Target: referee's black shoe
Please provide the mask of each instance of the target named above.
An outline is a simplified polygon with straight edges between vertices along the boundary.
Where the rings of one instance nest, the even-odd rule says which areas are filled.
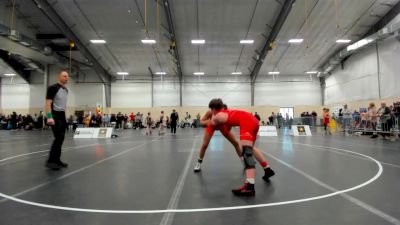
[[[47,162],[45,166],[50,169],[53,170],[58,170],[62,167],[56,163]]]
[[[68,167],[68,164],[63,162],[61,160],[56,164],[61,167],[66,168]]]

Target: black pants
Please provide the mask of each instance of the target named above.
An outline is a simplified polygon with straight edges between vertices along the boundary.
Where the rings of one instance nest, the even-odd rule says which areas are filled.
[[[381,123],[381,127],[383,132],[386,132],[381,134],[383,136],[381,137],[390,136],[390,132],[389,134],[390,128],[390,121],[385,122],[387,123]]]
[[[65,112],[61,112],[53,111],[52,113],[55,124],[52,127],[53,134],[55,138],[52,145],[49,156],[48,163],[56,163],[60,162],[61,152],[62,147],[65,136],[66,128],[67,124],[66,121]]]
[[[117,119],[116,126],[117,129],[122,128],[122,121],[118,120]]]
[[[176,133],[176,129],[177,123],[172,122],[171,125],[171,133],[175,133],[174,134]]]

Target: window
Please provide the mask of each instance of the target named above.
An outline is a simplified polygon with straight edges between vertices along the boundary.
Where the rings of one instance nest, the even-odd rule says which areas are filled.
[[[280,112],[284,120],[285,119],[286,121],[287,117],[290,119],[292,119],[294,116],[294,108],[292,107],[283,107],[285,108],[280,108]]]

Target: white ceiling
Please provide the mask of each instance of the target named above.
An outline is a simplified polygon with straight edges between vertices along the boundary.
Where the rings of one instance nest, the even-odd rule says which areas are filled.
[[[385,4],[395,5],[399,0],[337,0],[337,8],[334,0],[307,0],[308,4],[307,10],[308,18],[308,26],[306,26],[305,19],[305,11],[306,13],[305,0],[297,1],[277,38],[276,47],[273,52],[269,54],[260,71],[260,75],[264,75],[273,70],[278,70],[283,74],[300,74],[306,71],[317,70],[334,53],[345,46],[335,43],[336,39],[349,39],[355,41],[359,39],[383,16],[392,8]],[[300,45],[288,44],[288,40],[295,37],[300,38],[304,38],[304,42]]]
[[[17,74],[14,70],[7,65],[1,58],[0,61],[0,77],[7,77],[3,75],[6,73],[12,73]]]
[[[179,49],[183,75],[192,77],[194,72],[201,71],[208,75],[229,75],[235,71],[241,71],[245,77],[250,75],[248,68],[252,68],[255,62],[256,50],[260,51],[266,40],[263,35],[268,36],[271,28],[274,24],[282,7],[280,0],[169,0]],[[155,0],[147,0],[147,12],[145,12],[145,0],[84,0],[48,0],[63,19],[108,72],[114,76],[118,71],[126,71],[133,75],[149,75],[149,66],[153,72],[166,71],[169,75],[175,75],[176,68],[169,51],[168,31],[162,26],[168,26],[163,7],[159,7],[160,13],[160,33],[157,24],[157,5]],[[395,5],[400,0],[297,0],[279,34],[276,41],[276,46],[268,55],[260,71],[260,75],[266,75],[269,71],[277,70],[286,75],[298,75],[310,70],[316,70],[335,52],[343,46],[335,43],[336,38],[347,38],[355,41],[361,37],[383,16],[391,9],[388,5]],[[18,1],[20,13],[28,16],[29,23],[39,26],[32,30],[37,33],[61,33],[30,0]],[[305,42],[299,45],[288,45],[287,40],[295,37],[304,38]],[[153,46],[141,44],[141,40],[147,38],[159,40],[158,44]],[[206,39],[206,45],[196,46],[191,44],[190,39]],[[107,45],[95,45],[89,42],[90,39],[106,39]],[[254,45],[239,45],[240,39],[255,39]],[[86,59],[77,51],[73,56],[80,61]],[[147,15],[147,34],[144,26],[145,14]],[[9,4],[12,0],[0,0]],[[307,26],[305,22],[308,13]],[[334,3],[337,2],[337,11]]]

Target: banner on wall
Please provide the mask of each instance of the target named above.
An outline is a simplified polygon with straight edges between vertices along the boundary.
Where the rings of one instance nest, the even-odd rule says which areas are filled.
[[[74,138],[80,139],[81,138],[111,138],[113,132],[113,128],[77,128],[74,135]]]
[[[268,136],[266,137],[278,136],[278,135],[277,131],[276,126],[260,126],[258,134],[258,136]]]
[[[309,126],[307,125],[292,125],[292,128],[293,136],[312,136],[312,134]]]

